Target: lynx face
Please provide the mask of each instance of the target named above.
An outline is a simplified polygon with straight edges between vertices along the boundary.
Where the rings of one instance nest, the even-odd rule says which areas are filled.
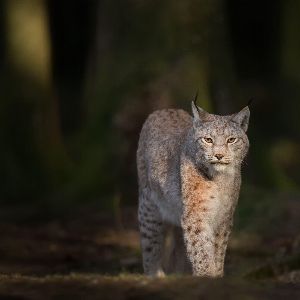
[[[247,107],[235,115],[227,116],[221,116],[210,114],[199,108],[193,109],[194,117],[194,122],[193,126],[194,130],[194,137],[197,149],[195,154],[200,161],[205,162],[214,169],[221,171],[232,165],[240,165],[242,162],[249,148],[249,142],[246,133],[250,113]]]

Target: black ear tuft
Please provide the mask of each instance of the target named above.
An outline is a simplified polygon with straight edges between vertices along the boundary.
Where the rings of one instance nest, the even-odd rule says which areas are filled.
[[[197,106],[196,101],[197,103],[198,94],[198,90],[197,92],[194,99],[191,104],[192,106],[192,111],[194,119],[194,121],[198,121],[205,122],[211,120],[211,116],[208,112],[204,111],[201,107]]]
[[[197,105],[197,101],[199,90],[200,89],[198,89],[195,96],[193,101],[194,105],[196,108],[198,112],[199,114],[200,112],[200,111]]]
[[[252,102],[253,104],[254,98],[255,97],[251,97],[249,100],[247,105],[248,107],[251,106]]]

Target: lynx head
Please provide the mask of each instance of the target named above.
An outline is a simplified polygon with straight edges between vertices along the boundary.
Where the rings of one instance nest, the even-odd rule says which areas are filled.
[[[199,160],[217,171],[222,171],[227,169],[231,166],[240,166],[249,148],[249,142],[246,133],[248,126],[250,114],[249,106],[247,106],[237,113],[232,115],[222,116],[211,114],[198,107],[195,102],[192,102],[193,122],[193,138],[196,145],[196,159]]]

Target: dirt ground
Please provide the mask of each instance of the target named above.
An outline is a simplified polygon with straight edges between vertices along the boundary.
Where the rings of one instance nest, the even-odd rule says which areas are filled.
[[[27,208],[2,208],[0,215],[0,299],[143,299],[287,299],[300,299],[300,240],[295,227],[299,221],[297,217],[300,211],[300,202],[291,198],[287,207],[278,214],[272,211],[271,215],[265,214],[259,220],[258,216],[262,214],[260,210],[254,210],[248,221],[250,223],[256,220],[256,226],[250,227],[239,219],[243,211],[238,212],[235,231],[232,235],[226,259],[226,276],[222,279],[213,280],[181,276],[172,276],[162,279],[150,279],[142,276],[141,260],[135,208],[122,209],[121,221],[111,214],[101,212],[94,207],[87,207],[58,214],[50,214],[37,208],[35,212]],[[278,226],[278,229],[265,231],[259,226],[264,226],[266,221],[270,227]],[[277,219],[285,221],[275,223]]]

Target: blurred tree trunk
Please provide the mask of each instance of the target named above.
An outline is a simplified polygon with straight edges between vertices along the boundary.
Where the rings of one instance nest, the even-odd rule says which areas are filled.
[[[45,177],[49,176],[50,182],[58,182],[64,175],[65,169],[69,162],[62,138],[60,127],[60,119],[57,100],[52,84],[51,53],[51,48],[49,34],[47,9],[46,0],[5,0],[5,22],[6,33],[5,48],[7,68],[7,74],[9,74],[11,84],[8,92],[10,97],[17,107],[24,107],[24,111],[19,113],[23,120],[24,124],[20,124],[21,120],[15,120],[12,126],[17,127],[24,126],[28,135],[26,138],[21,136],[17,137],[23,145],[18,145],[27,149],[31,147],[30,143],[33,141],[35,145],[32,150],[31,158],[27,157],[28,160],[33,159],[38,160],[41,167],[44,171],[40,170],[38,172],[45,172]],[[30,175],[31,170],[27,170]]]
[[[221,114],[231,114],[237,109],[235,104],[239,103],[241,100],[241,94],[234,67],[233,56],[233,48],[231,43],[232,41],[229,30],[229,23],[228,9],[226,5],[226,0],[214,1],[215,5],[215,14],[209,25],[212,33],[209,37],[207,56],[209,61],[209,79],[210,89],[216,113]]]
[[[41,0],[26,0],[22,1],[14,0],[6,0],[5,11],[6,11],[7,49],[7,55],[10,67],[22,74],[26,75],[28,80],[37,81],[43,90],[49,90],[51,85],[50,81],[51,75],[51,57],[49,39],[47,16],[45,1]]]
[[[281,69],[283,76],[290,79],[294,81],[300,82],[300,63],[299,59],[300,47],[300,40],[299,31],[300,21],[299,17],[300,5],[300,1],[295,1],[287,0],[282,2],[281,42]]]
[[[300,34],[299,36],[300,20],[299,16],[300,8],[300,2],[288,0],[282,2],[282,10],[281,35],[281,49],[279,61],[280,61],[281,77],[282,82],[288,82],[289,86],[285,85],[287,92],[281,97],[290,99],[288,108],[289,114],[286,120],[287,127],[285,131],[288,130],[290,134],[297,136],[300,140],[299,123],[299,119],[300,103],[299,99],[300,95],[300,62],[299,58],[300,48]],[[280,101],[279,105],[282,109],[282,111],[287,109],[285,101]]]
[[[254,97],[255,100],[251,109],[251,114],[249,131],[250,139],[254,141],[254,145],[250,149],[249,161],[250,161],[248,169],[253,182],[263,186],[278,187],[285,187],[290,184],[288,179],[272,158],[272,148],[274,145],[274,132],[276,132],[276,138],[279,138],[280,132],[285,131],[282,116],[278,111],[284,111],[286,103],[282,101],[280,88],[282,90],[283,83],[280,78],[280,61],[278,53],[282,31],[280,27],[283,19],[282,8],[287,3],[279,0],[272,1],[272,3],[255,0],[226,0],[235,61],[234,61],[244,94],[244,99],[236,103],[237,107],[241,107],[245,106],[249,98]],[[271,116],[272,122],[261,122],[262,116]]]
[[[70,2],[66,1],[57,1],[47,0],[49,12],[50,36],[51,42],[52,56],[53,82],[60,99],[59,104],[59,109],[61,113],[61,125],[62,131],[65,137],[76,135],[84,123],[85,112],[84,91],[85,79],[87,63],[89,56],[90,47],[95,34],[95,18],[97,10],[97,6],[102,1],[97,1],[75,0]]]

